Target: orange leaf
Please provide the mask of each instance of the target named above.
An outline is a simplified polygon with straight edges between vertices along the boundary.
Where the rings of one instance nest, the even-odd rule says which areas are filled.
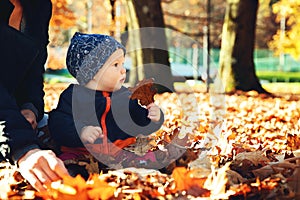
[[[90,177],[92,189],[87,192],[89,199],[108,199],[113,196],[114,192],[116,189],[115,187],[111,186],[106,182],[103,180],[99,179],[99,175],[97,174],[95,174]]]
[[[63,177],[63,184],[66,185],[76,188],[78,192],[80,192],[87,189],[88,185],[87,185],[85,180],[79,175],[78,175],[74,178],[70,176],[67,176]]]
[[[188,183],[186,175],[187,175],[187,169],[184,167],[178,167],[174,169],[172,173],[172,177],[174,178],[176,187],[176,190],[184,190],[188,189]]]
[[[173,170],[172,177],[174,178],[175,184],[175,190],[178,191],[184,191],[182,190],[189,191],[189,190],[194,191],[197,187],[199,191],[199,189],[203,189],[203,187],[204,183],[207,178],[207,177],[202,178],[196,177],[193,175],[194,171],[192,170],[188,170],[184,167],[177,167]]]
[[[108,199],[113,196],[115,189],[114,187],[108,186],[104,186],[97,188],[95,187],[87,192],[89,199],[97,200],[98,199]]]

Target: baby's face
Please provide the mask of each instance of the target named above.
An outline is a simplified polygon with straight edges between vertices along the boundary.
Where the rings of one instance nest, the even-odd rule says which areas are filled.
[[[124,53],[122,49],[117,49],[108,59],[103,66],[102,66],[94,77],[86,86],[92,89],[103,91],[112,92],[120,89],[122,86],[126,78],[126,70],[123,65],[125,60]]]

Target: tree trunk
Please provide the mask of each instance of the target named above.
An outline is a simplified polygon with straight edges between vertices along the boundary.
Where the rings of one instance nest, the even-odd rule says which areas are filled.
[[[262,87],[256,75],[255,70],[253,54],[254,50],[256,19],[258,7],[258,0],[227,0],[227,4],[225,17],[222,34],[222,40],[220,56],[220,73],[225,92],[232,92],[236,90],[248,91],[255,90],[261,93],[267,93]]]
[[[130,84],[135,86],[136,82],[145,78],[154,78],[159,93],[174,91],[174,89],[172,76],[169,59],[167,42],[164,27],[165,27],[161,5],[161,1],[159,0],[144,1],[138,0],[127,0],[127,6],[134,6],[134,10],[129,10],[131,18],[128,20],[137,20],[135,21],[129,22],[129,38],[130,50],[133,61],[133,68],[136,68],[135,71],[130,72]]]
[[[138,81],[144,79],[144,71],[143,66],[142,53],[140,37],[138,20],[136,14],[133,4],[132,0],[127,0],[126,7],[127,18],[128,30],[128,42],[129,48],[127,48],[127,52],[130,56],[132,63],[131,67],[130,65],[130,70],[129,83],[131,87],[135,86]]]

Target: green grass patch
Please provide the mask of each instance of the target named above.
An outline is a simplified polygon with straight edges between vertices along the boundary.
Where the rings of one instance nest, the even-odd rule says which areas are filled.
[[[266,80],[270,82],[300,82],[300,72],[289,72],[271,71],[257,71],[256,73],[259,79],[262,80]]]
[[[270,92],[274,94],[295,94],[300,95],[300,82],[289,83],[289,82],[279,82],[277,83],[263,83],[262,86],[265,89]],[[190,84],[186,82],[175,82],[174,85],[176,91],[179,92],[189,92],[193,91],[198,92],[204,92],[206,91],[206,87],[205,83],[197,82],[193,84]]]

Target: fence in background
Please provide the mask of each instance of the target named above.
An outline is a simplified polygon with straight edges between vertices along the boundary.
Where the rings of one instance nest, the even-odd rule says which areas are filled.
[[[274,55],[272,51],[265,49],[257,49],[254,53],[254,59],[256,71],[277,71],[296,72],[300,72],[300,61],[296,61],[289,55],[285,55],[284,60],[284,64],[281,70],[280,68],[279,61],[279,57]],[[192,66],[193,60],[193,55],[194,48],[181,48],[183,47],[178,48],[170,47],[169,50],[170,61],[175,64],[182,65]],[[211,49],[210,54],[210,59],[212,68],[218,67],[220,49]],[[203,64],[203,50],[202,48],[197,49],[198,53],[198,67],[201,68]]]

